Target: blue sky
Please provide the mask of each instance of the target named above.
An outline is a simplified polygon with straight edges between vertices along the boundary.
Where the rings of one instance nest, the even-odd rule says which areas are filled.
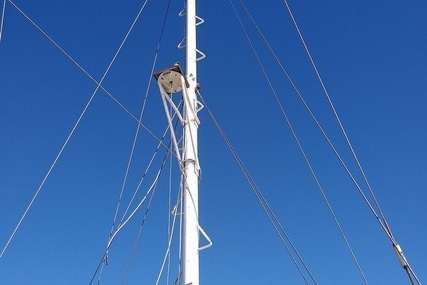
[[[423,1],[328,1],[324,3],[309,0],[289,2],[306,42],[396,238],[421,281],[426,281],[427,199],[427,117],[426,113],[427,69],[427,4]],[[256,182],[302,255],[319,284],[364,284],[346,248],[276,103],[228,1],[200,2],[196,9],[206,22],[198,27],[198,46],[207,56],[199,65],[199,80],[204,98]],[[88,284],[102,256],[110,229],[136,127],[136,122],[103,92],[99,91],[0,262],[0,284]],[[0,50],[0,210],[0,245],[2,249],[94,90],[97,86],[36,29],[11,3],[7,1]],[[202,171],[200,186],[200,223],[215,244],[201,253],[201,284],[304,284],[206,111],[202,109],[200,115],[199,152]],[[276,91],[339,218],[370,284],[410,284],[398,263],[389,241],[297,98],[291,87],[237,3],[235,3]],[[96,79],[101,78],[143,2],[79,1],[70,2],[45,0],[34,2],[12,1]],[[247,6],[302,94],[359,181],[360,177],[282,1],[245,1]],[[149,1],[146,7],[102,85],[135,115],[139,115],[168,1]],[[127,275],[126,284],[154,284],[166,249],[168,205],[168,164],[158,186],[133,259]],[[105,267],[101,284],[119,284],[145,211],[145,205],[119,235],[110,250],[110,264]],[[176,48],[184,33],[183,19],[178,17],[184,1],[172,1],[155,70],[161,70],[178,61],[184,66],[184,51]],[[128,202],[158,142],[145,131],[141,130],[123,201]],[[160,138],[167,124],[157,85],[150,87],[144,124]],[[165,153],[162,147],[137,197],[138,202],[151,183]],[[173,200],[178,188],[178,170],[173,160]],[[175,268],[171,273],[171,285],[177,276]],[[174,246],[172,264],[176,267],[176,250]]]

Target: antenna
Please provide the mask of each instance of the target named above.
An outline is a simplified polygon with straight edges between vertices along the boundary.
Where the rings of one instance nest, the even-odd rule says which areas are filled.
[[[184,179],[184,221],[183,244],[184,257],[183,264],[183,285],[199,285],[199,252],[203,249],[210,247],[212,243],[199,224],[198,193],[198,181],[200,169],[198,158],[198,127],[200,122],[196,114],[204,107],[197,99],[196,92],[198,88],[197,75],[197,62],[206,56],[196,48],[196,26],[204,22],[202,18],[196,16],[196,0],[186,0],[184,9],[179,16],[186,16],[186,34],[184,40],[177,46],[180,48],[186,47],[186,71],[185,75],[178,64],[154,74],[159,86],[160,91],[166,115],[171,133],[172,142],[179,162]],[[183,139],[181,148],[178,144],[177,136],[174,130],[172,120],[175,116],[180,120],[183,127]],[[184,107],[182,113],[172,99],[172,94],[178,92],[183,92],[183,97]],[[208,242],[206,246],[199,247],[200,232]]]

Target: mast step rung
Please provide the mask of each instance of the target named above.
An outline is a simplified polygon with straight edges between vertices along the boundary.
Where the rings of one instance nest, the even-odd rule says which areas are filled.
[[[204,23],[204,19],[196,15],[195,18],[196,16],[196,24],[195,25],[197,26]]]
[[[186,37],[184,37],[180,43],[179,43],[177,47],[179,48],[177,49],[182,49],[186,47]]]
[[[196,61],[199,61],[207,57],[206,56],[203,52],[199,51],[201,50],[196,49],[196,52],[201,56],[197,58]]]

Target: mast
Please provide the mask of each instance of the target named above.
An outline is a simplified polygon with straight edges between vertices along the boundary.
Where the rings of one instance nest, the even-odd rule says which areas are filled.
[[[183,270],[181,274],[183,281],[178,284],[191,285],[199,285],[199,252],[204,249],[209,247],[213,244],[210,239],[203,230],[199,224],[198,193],[198,183],[200,168],[198,158],[198,127],[200,122],[196,114],[204,107],[197,99],[196,93],[199,87],[197,79],[197,62],[206,56],[196,48],[196,27],[205,21],[196,15],[196,0],[185,0],[185,7],[180,16],[186,16],[186,32],[185,39],[177,47],[186,49],[186,71],[185,76],[181,68],[177,63],[171,67],[155,73],[154,76],[158,82],[159,87],[166,115],[171,133],[171,137],[174,149],[180,165],[184,181],[183,199],[184,203],[183,215],[184,219],[183,234]],[[172,94],[182,91],[183,97],[183,109],[181,112],[177,104],[173,101]],[[176,133],[172,119],[176,117],[179,119],[183,127],[182,132],[183,140],[177,139],[181,136]],[[199,245],[200,239],[200,233],[208,243],[202,246]]]
[[[186,91],[188,97],[188,101],[185,105],[184,113],[187,122],[184,127],[184,174],[185,178],[184,197],[184,245],[183,284],[199,285],[199,236],[198,213],[198,179],[199,173],[197,160],[198,146],[198,121],[196,117],[197,99],[196,95],[197,79],[197,60],[196,37],[196,0],[186,0],[186,76],[189,86]]]

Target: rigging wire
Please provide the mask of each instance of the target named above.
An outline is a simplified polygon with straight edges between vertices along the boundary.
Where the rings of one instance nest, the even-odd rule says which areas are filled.
[[[285,74],[290,81],[294,89],[298,95],[301,101],[313,120],[327,142],[331,148],[353,183],[355,185],[363,199],[382,227],[385,229],[385,227],[382,221],[379,217],[375,210],[361,188],[352,174],[344,161],[331,141],[321,125],[312,111],[290,78],[288,74],[280,63],[280,65]]]
[[[133,157],[134,152],[139,132],[140,128],[140,127],[139,123],[137,125],[132,145],[124,176],[120,193],[117,205],[112,224],[110,234],[110,238],[112,234],[113,233],[121,202],[127,180],[128,175]],[[145,108],[146,101],[148,96],[148,92],[151,85],[151,75],[152,71],[151,70],[149,81],[147,86],[145,95],[144,99],[139,118],[139,121],[142,121],[143,116]],[[143,10],[148,0],[146,0],[143,4],[134,20],[132,26],[135,24]],[[153,65],[152,69],[153,69],[157,59],[157,51],[156,54],[152,65]]]
[[[0,25],[0,42],[1,42],[3,30],[4,22],[5,15],[6,3],[7,0],[4,0],[3,2],[2,11]]]
[[[147,102],[148,94],[150,89],[153,76],[152,75],[154,71],[156,65],[164,30],[166,23],[167,16],[169,12],[170,0],[169,0],[167,9],[166,10],[166,14],[164,18],[159,40],[157,46],[153,61],[149,75],[150,74],[141,110],[139,117],[139,121],[141,122],[144,115],[145,107]],[[126,183],[130,167],[135,149],[136,143],[140,129],[140,125],[138,123],[135,133],[130,154],[126,168],[125,174],[120,192],[119,198],[117,206],[112,225],[111,232],[113,232],[117,218],[118,212],[120,207],[120,203],[122,198]],[[143,9],[148,0],[146,0],[143,6],[135,19],[134,23],[135,23]]]
[[[130,207],[134,200],[151,166],[154,161],[154,160],[160,149],[160,146],[164,146],[167,151],[171,154],[176,157],[173,153],[172,149],[171,148],[171,143],[168,144],[170,145],[164,145],[163,141],[169,129],[169,127],[167,127],[163,134],[163,136],[159,139],[158,140],[158,144],[144,172],[129,203],[124,213],[120,222],[120,225],[124,220],[126,215],[130,208]]]
[[[159,141],[157,146],[146,168],[144,173],[141,178],[138,184],[132,197],[129,202],[127,207],[124,212],[122,218],[120,222],[121,223],[129,210],[131,205],[133,202],[138,192],[143,181],[147,174],[152,163],[153,163],[156,156],[161,146],[164,145],[163,140],[165,139],[166,135],[169,130],[169,126],[167,126],[162,136],[161,141]],[[166,149],[172,154],[173,154],[172,147],[171,149],[171,144],[170,142]],[[180,105],[177,107],[181,107],[181,103]],[[175,123],[178,124],[178,121]],[[176,124],[175,127],[176,129]]]
[[[133,247],[132,252],[127,265],[126,268],[121,284],[124,284],[127,272],[130,266],[130,263],[132,259],[139,239],[142,231],[142,228],[146,220],[148,213],[154,194],[154,192],[153,192],[148,203],[148,205],[145,213],[139,230]],[[168,212],[169,213],[171,212],[170,208],[171,196],[171,187],[172,183],[171,179],[172,175],[172,161],[173,156],[171,154],[170,156],[170,160],[169,179]],[[165,161],[167,156],[172,153],[171,148],[170,149],[171,142],[169,142],[169,147],[167,148],[167,152],[165,156],[164,161]],[[168,239],[171,234],[170,233],[170,221],[168,218]],[[159,145],[152,157],[154,157],[156,153],[157,154],[160,144]],[[167,128],[162,139],[165,137],[166,133],[169,129]],[[143,176],[145,177],[147,171],[146,171]],[[149,164],[150,166],[153,159],[152,159]],[[133,196],[132,199],[134,198]]]
[[[81,65],[68,53],[39,26],[11,0],[6,0],[11,3],[16,10],[23,15],[26,19],[58,49],[75,65],[93,82],[97,85],[99,85],[99,88],[103,90],[112,100],[136,122],[156,140],[159,142],[161,140],[146,126],[130,111],[101,84]],[[167,147],[167,144],[162,146]]]
[[[171,213],[172,213],[171,205],[172,189],[172,176],[173,162],[173,158],[174,157],[170,156],[169,167],[169,171],[168,190],[168,213]],[[169,285],[169,281],[171,264],[171,259],[170,252],[168,256],[168,261],[166,279],[166,285]],[[167,227],[168,233],[168,238],[171,234],[171,215],[169,214],[168,217],[168,223]]]
[[[178,270],[179,274],[178,275],[177,280],[174,284],[179,284],[182,274],[182,269],[181,269],[183,262],[182,258],[183,256],[183,216],[182,214],[175,211],[175,215],[179,215],[181,216],[179,222],[180,222],[179,227],[179,232],[178,253],[178,265],[179,263]],[[184,202],[182,197],[184,196],[184,184],[182,183],[183,179],[183,178],[182,174],[181,176],[180,191],[179,189],[181,200],[180,198],[179,208],[182,212],[184,208]],[[174,208],[178,210],[178,207]]]
[[[139,120],[135,117],[128,111],[123,107],[138,123],[138,126],[143,126],[142,122],[141,124],[142,118],[141,116]],[[99,83],[96,81],[94,82],[98,85],[97,88],[101,88],[102,89],[114,99],[102,86],[101,83],[102,83],[102,79]],[[391,232],[387,223],[385,223],[385,218],[383,218],[384,220],[385,225],[384,226],[385,228],[389,233],[392,237]],[[3,27],[3,22],[5,6],[6,0],[4,2],[3,9],[1,26]],[[361,170],[362,174],[364,177],[369,189],[370,189],[369,183],[368,183],[367,179],[366,179],[362,169]],[[5,248],[1,254],[0,253],[0,258],[4,252],[6,250],[8,243]],[[383,217],[382,211],[379,209],[380,215]],[[1,41],[1,36],[2,28],[0,30],[0,39]],[[345,133],[345,132],[344,128],[343,131],[346,137],[346,139],[348,139]],[[13,5],[16,7],[16,5],[11,1],[10,1],[12,4]],[[353,150],[350,144],[349,146],[352,150],[353,153]],[[335,111],[333,104],[332,106],[332,108],[334,109],[334,113]],[[158,141],[162,141],[162,139],[160,139],[160,140],[156,138]],[[357,158],[355,158],[358,164],[359,164]],[[83,72],[87,73],[86,72],[83,68]],[[40,189],[39,187],[39,190],[35,193],[37,194]],[[47,172],[50,173],[51,169]],[[320,81],[320,75],[318,74]],[[330,103],[331,105],[333,103],[331,101]],[[56,160],[55,159],[54,164],[56,163]],[[393,245],[394,243],[394,237],[393,239]],[[88,74],[91,79],[91,77],[88,73],[87,76]],[[327,94],[328,98],[329,100],[329,96]],[[63,147],[63,148],[65,147],[65,143]],[[62,151],[64,149],[61,149],[61,153]],[[119,103],[117,100],[116,103]],[[42,183],[43,185],[45,180]],[[374,199],[376,202],[375,196]],[[316,72],[317,74],[317,70],[316,68]],[[322,81],[322,85],[323,87],[323,83]],[[350,142],[348,140],[348,143],[350,143]],[[339,120],[338,116],[337,119]],[[65,142],[68,142],[68,138],[67,141]],[[313,64],[315,63],[313,62],[312,62]],[[50,174],[46,175],[48,176]],[[31,204],[33,202],[32,200]],[[25,212],[24,216],[26,214]],[[20,223],[22,221],[21,219]],[[286,1],[285,2],[287,5]],[[79,66],[77,63],[76,64]],[[325,91],[326,93],[326,88]],[[144,103],[145,105],[145,100]],[[74,127],[73,130],[74,132]],[[354,155],[355,157],[355,152]],[[46,179],[47,177],[44,178]],[[14,235],[15,231],[13,234]],[[76,125],[75,127],[77,127]],[[59,158],[58,156],[57,158]],[[379,208],[379,204],[378,207]],[[411,268],[410,270],[412,270]],[[292,17],[293,19],[293,16]],[[305,46],[305,43],[304,44]],[[308,53],[308,50],[307,51]],[[96,91],[95,92],[96,94]],[[340,124],[341,126],[341,123]],[[42,188],[42,185],[41,186]],[[19,228],[19,225],[18,226]]]
[[[143,198],[129,215],[123,223],[121,223],[118,227],[113,233],[110,240],[109,241],[104,252],[101,260],[89,284],[93,284],[92,283],[98,271],[105,259],[105,256],[112,244],[117,235],[124,227],[130,221],[146,200],[148,196],[152,191],[154,192],[156,188],[166,160],[168,152],[167,152],[157,173],[152,183]]]
[[[12,1],[9,1],[22,15],[56,47],[88,77],[97,84],[97,89],[100,88],[120,107],[132,118],[143,128],[155,139],[169,151],[175,156],[176,156],[171,150],[169,146],[165,145],[163,142],[163,138],[159,138],[149,129],[142,123],[142,115],[140,119],[137,118],[107,90],[102,86],[102,82],[108,70],[106,72],[100,82],[94,79],[82,66],[45,32],[25,13]],[[148,1],[145,1],[121,45],[119,49],[120,50],[129,35],[141,13]],[[18,228],[23,219],[22,217],[21,220],[12,235],[2,252],[0,256],[1,257],[7,248]],[[48,175],[45,178],[32,201],[30,207],[34,201],[44,183],[53,168],[54,164],[49,171]],[[160,47],[160,40],[157,48],[156,57],[157,58],[158,51]],[[156,60],[155,60],[153,64],[153,69],[150,75],[150,79],[153,72]],[[98,266],[96,272],[98,271],[102,263],[102,261]],[[61,148],[61,154],[65,147],[65,143],[62,150]],[[118,56],[118,51],[113,60]],[[146,102],[146,95],[144,102],[144,107]],[[28,208],[23,217],[25,216],[29,209]],[[54,163],[55,165],[59,155],[58,156]],[[112,63],[111,61],[109,68],[111,67]],[[92,95],[94,96],[96,92]],[[76,129],[74,127],[73,131]],[[163,34],[163,28],[162,31]]]
[[[137,194],[140,189],[143,182],[153,162],[156,157],[158,152],[160,149],[161,144],[159,143],[156,148],[152,155],[144,172],[135,190],[133,195],[130,200],[123,214],[119,224],[122,223],[126,216]],[[162,138],[162,141],[165,137],[167,132],[168,132],[169,128],[167,127]]]
[[[119,224],[119,225],[122,224],[130,207],[134,200],[137,194],[141,187],[142,183],[146,176],[162,144],[160,143],[159,143],[150,160],[143,175],[142,176],[138,185],[136,188],[132,197]],[[169,142],[169,145],[167,149],[167,154],[171,154],[172,153],[171,146],[172,142]],[[167,133],[169,129],[169,127],[167,127],[163,135],[162,140],[165,138]],[[175,127],[176,129],[178,122],[178,121],[177,120]],[[108,254],[108,250],[105,258],[107,259]],[[171,155],[170,157],[172,162],[172,160],[173,156]],[[151,203],[151,199],[153,198],[150,198],[149,206]],[[138,236],[137,241],[139,238],[140,232],[139,234],[138,232]],[[137,240],[136,242],[135,240],[135,246],[133,247],[136,247]],[[145,221],[145,215],[144,217],[143,224]],[[171,186],[171,180],[170,182],[170,188]],[[148,208],[146,212],[147,214],[148,212]],[[129,265],[130,263],[130,259],[128,263]],[[124,282],[124,277],[122,282]],[[171,178],[171,173],[170,175]],[[169,230],[169,225],[168,228]],[[127,271],[128,267],[126,270]],[[171,168],[170,171],[171,172]]]
[[[127,207],[120,221],[119,226],[120,227],[125,221],[126,216],[137,194],[138,193],[145,178],[154,161],[154,160],[157,155],[161,145],[163,145],[163,139],[165,138],[169,128],[168,126],[165,131],[161,140],[162,140],[157,146],[151,157],[151,158],[141,178]],[[103,271],[104,265],[108,265],[108,247],[109,249],[108,243],[110,243],[114,233],[112,233],[114,232],[110,233],[109,239],[107,243],[107,250],[105,251],[103,263],[101,266],[101,275]],[[168,154],[172,153],[171,146],[171,141],[166,149]],[[165,162],[161,163],[164,164]]]
[[[168,237],[168,244],[162,263],[155,285],[159,285],[160,279],[164,270],[164,268],[167,262],[170,257],[170,251],[175,228],[176,218],[179,215],[173,215],[171,230]],[[175,205],[174,209],[175,208],[177,207],[180,202],[181,204],[182,196],[182,191],[179,191]],[[169,279],[167,275],[167,283]],[[181,174],[181,181],[183,176]],[[182,185],[182,180],[180,184]],[[180,221],[182,218],[181,216]]]
[[[141,234],[143,226],[144,226],[152,201],[155,191],[153,191],[151,195],[150,199],[148,203],[146,211],[145,211],[143,219],[136,238],[132,251],[132,252],[129,258],[121,284],[124,284],[126,276],[127,273],[130,266],[131,261],[134,255],[135,250]],[[164,162],[166,162],[166,159],[169,155],[171,153],[170,150],[168,150],[164,158]],[[170,202],[170,192],[169,195],[169,201],[167,202]],[[174,156],[170,156],[172,162],[172,157]],[[171,143],[170,141],[169,146]],[[171,172],[170,175],[171,177]]]
[[[398,244],[393,235],[390,227],[387,222],[384,214],[382,210],[371,186],[359,160],[347,134],[333,103],[320,74],[306,43],[297,23],[288,3],[287,0],[283,0],[284,3],[290,16],[308,57],[320,83],[324,93],[330,106],[339,125],[342,133],[345,139],[355,161],[366,185],[369,191],[382,220],[381,222],[377,215],[377,219],[389,238],[394,248],[398,246]],[[421,283],[412,268],[403,255],[403,252],[399,251],[401,252],[396,252],[398,256],[399,260],[404,260],[403,267],[407,273],[412,284],[414,284],[411,275],[413,276],[417,283],[421,285]]]
[[[325,202],[346,245],[366,285],[369,284],[363,271],[354,252],[336,215],[326,195],[314,170],[296,133],[288,117],[282,104],[281,103],[273,86],[257,53],[244,27],[243,28],[247,39],[250,45],[259,65],[265,77],[283,116],[289,128],[312,175]],[[269,43],[243,2],[239,0],[246,13],[250,19],[270,51],[296,92],[301,98],[302,96],[286,70]]]
[[[265,198],[258,187],[247,169],[235,150],[225,133],[219,124],[202,96],[198,90],[197,93],[215,125],[241,170],[246,179],[261,205],[268,218],[280,239],[282,243],[297,269],[305,283],[309,285],[308,281],[301,268],[286,242],[287,241],[297,256],[299,261],[303,266],[310,277],[314,284],[318,284],[315,279],[302,257],[297,250],[294,244],[291,240],[289,236],[286,232],[272,209],[269,205]]]
[[[173,158],[174,157],[170,156],[169,172],[168,191],[168,213],[169,213],[173,215],[174,213],[172,209],[171,210],[172,184],[172,176],[173,162]],[[168,256],[168,260],[166,278],[166,285],[169,285],[170,272],[171,264],[171,259],[170,252],[169,250]],[[173,230],[171,227],[171,217],[172,216],[168,215],[168,224],[167,228],[168,234],[168,239],[171,238],[171,237]],[[178,200],[173,209],[176,209],[178,206],[178,202],[181,202],[183,196],[181,187],[180,187],[178,197]],[[182,113],[183,106],[183,102],[182,97],[177,107],[177,109],[179,109]],[[176,130],[180,121],[177,119],[175,123],[174,129]],[[181,229],[182,220],[182,216],[181,215],[180,222],[180,231]],[[181,175],[180,186],[182,185],[182,181],[183,177],[181,173]],[[172,112],[172,106],[170,106],[170,112]],[[171,137],[170,146],[172,143],[172,135]],[[171,119],[173,120],[175,116],[175,114]],[[177,267],[180,267],[180,261],[178,262],[179,266]]]
[[[286,0],[282,0],[285,4],[293,23],[301,41],[303,45],[307,55],[314,70],[324,93],[338,123],[348,146],[357,164],[358,168],[361,173],[368,188],[375,204],[382,219],[384,221],[386,220],[382,210],[370,185],[364,171],[356,154],[354,150],[347,134],[333,103],[324,83],[319,71],[309,50],[303,37],[298,25],[288,4]]]
[[[171,1],[169,0],[163,22],[156,50],[151,69],[149,74],[149,78],[144,98],[140,113],[139,120],[137,121],[142,121],[147,101],[148,96],[152,81],[152,75],[154,71],[156,65],[161,43],[167,18],[169,11]],[[137,125],[129,157],[119,196],[119,197],[110,232],[110,238],[114,229],[120,207],[121,202],[126,184],[128,175],[133,157],[134,152],[140,129],[140,125],[138,123]],[[149,0],[145,0],[134,21],[132,27],[134,26],[139,17],[148,1]]]
[[[9,245],[20,226],[34,202],[44,185],[49,176],[63,152],[86,112],[94,98],[96,94],[114,62],[122,47],[127,38],[127,35],[113,57],[103,75],[81,113],[68,136],[63,144],[61,148],[50,167],[27,207],[17,225],[13,231],[5,246],[0,254],[0,258],[1,258]],[[18,8],[13,2],[9,0],[11,4],[15,6],[28,20],[35,25],[35,23]]]
[[[108,94],[110,98],[135,120],[142,127],[154,138],[159,142],[162,141],[152,132],[126,108],[110,93],[102,86],[102,83],[128,37],[135,23],[135,21],[123,40],[106,70],[100,81],[95,80],[85,69],[45,32],[21,9],[11,0],[8,0],[15,9],[19,12],[38,30],[71,61],[96,84],[96,88],[93,93],[79,117],[50,167],[29,204],[5,245],[0,254],[0,258],[3,256],[9,245],[34,202],[60,157],[85,113],[98,90],[101,89]],[[148,0],[146,0],[143,7],[144,7]],[[139,18],[140,13],[138,15]]]
[[[130,268],[131,260],[132,262],[136,249],[137,245],[139,241],[142,231],[144,225],[154,196],[155,191],[153,191],[150,197],[146,210],[144,214],[143,219],[140,226],[130,255],[127,263],[126,266],[121,283],[122,285],[126,283],[125,282],[129,268]]]

